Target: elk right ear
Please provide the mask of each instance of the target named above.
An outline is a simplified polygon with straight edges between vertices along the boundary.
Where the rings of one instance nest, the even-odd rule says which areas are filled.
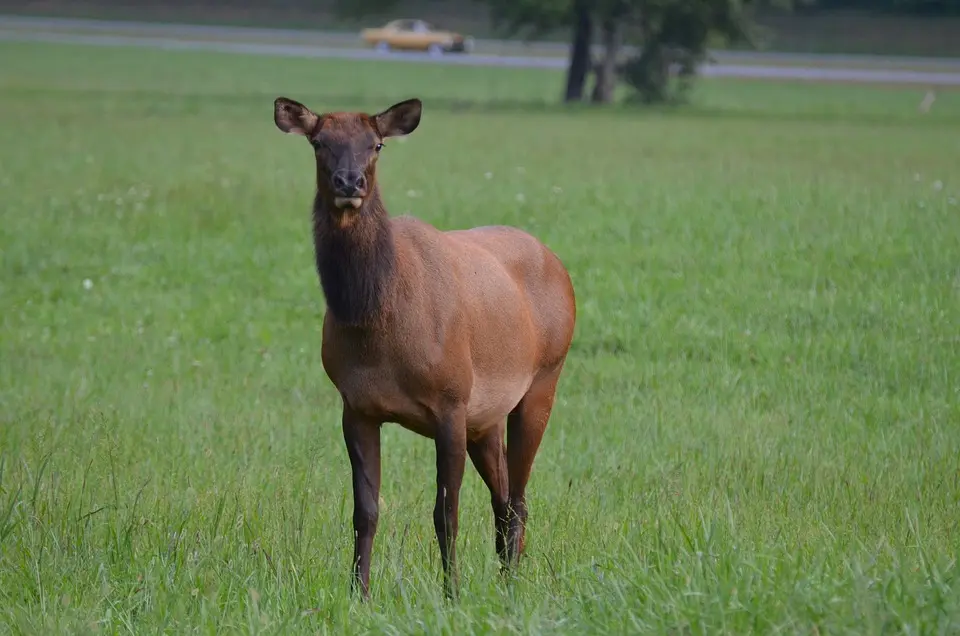
[[[274,103],[274,120],[276,125],[282,132],[307,136],[313,131],[319,120],[319,116],[301,103],[284,97],[278,97]]]

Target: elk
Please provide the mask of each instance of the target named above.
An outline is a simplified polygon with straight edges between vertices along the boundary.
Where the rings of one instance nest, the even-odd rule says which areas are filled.
[[[316,113],[297,101],[279,96],[274,103],[274,122],[281,132],[305,136],[313,148],[317,165],[312,217],[316,267],[326,304],[322,330],[321,357],[323,368],[342,399],[341,425],[352,473],[354,545],[351,588],[369,600],[371,553],[378,522],[381,475],[380,431],[383,423],[394,423],[436,442],[436,498],[433,516],[447,598],[457,595],[456,540],[458,532],[459,498],[467,454],[490,492],[495,524],[495,543],[502,572],[509,571],[523,554],[527,516],[526,487],[552,409],[557,385],[573,337],[576,315],[574,291],[567,269],[550,249],[526,232],[505,225],[443,231],[411,216],[389,217],[381,196],[375,169],[386,139],[410,134],[419,126],[423,103],[414,97],[373,115],[360,112]]]

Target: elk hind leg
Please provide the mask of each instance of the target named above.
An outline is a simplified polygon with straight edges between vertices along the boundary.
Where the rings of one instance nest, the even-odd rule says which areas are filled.
[[[503,421],[498,426],[494,427],[483,439],[467,442],[467,450],[474,465],[490,492],[495,525],[495,546],[503,569],[507,564],[507,551],[506,547],[508,530],[508,478],[504,445],[503,441],[504,431]]]
[[[509,565],[517,565],[524,550],[527,514],[526,489],[534,461],[550,417],[560,371],[559,367],[547,375],[540,375],[507,418],[508,510],[508,527],[507,554]]]

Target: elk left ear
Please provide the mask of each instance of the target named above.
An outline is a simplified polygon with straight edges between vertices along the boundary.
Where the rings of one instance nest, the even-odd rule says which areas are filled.
[[[378,131],[383,138],[403,136],[411,133],[419,126],[422,110],[422,102],[417,97],[396,104],[373,117]]]
[[[274,103],[274,119],[277,126],[283,133],[297,134],[306,136],[312,133],[319,120],[319,116],[304,105],[294,100],[279,96]]]

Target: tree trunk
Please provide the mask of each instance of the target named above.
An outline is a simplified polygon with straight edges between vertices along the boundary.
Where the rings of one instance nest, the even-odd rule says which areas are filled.
[[[583,97],[587,76],[591,68],[592,22],[590,12],[590,0],[576,0],[574,9],[575,13],[574,33],[568,70],[565,97],[566,102],[580,101]]]
[[[602,44],[604,48],[603,57],[596,70],[596,78],[592,98],[593,103],[609,103],[613,101],[613,95],[617,80],[617,62],[621,41],[621,31],[617,19],[612,16],[605,19],[602,24]]]

